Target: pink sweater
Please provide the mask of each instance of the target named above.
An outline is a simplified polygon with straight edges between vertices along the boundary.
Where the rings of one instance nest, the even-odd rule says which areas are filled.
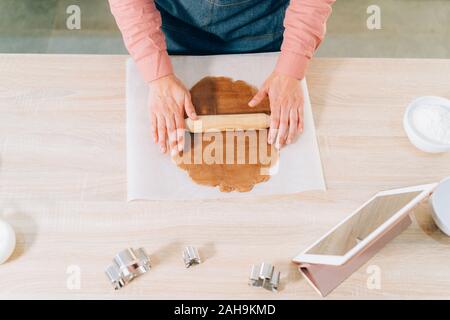
[[[162,20],[153,0],[109,0],[111,10],[122,33],[126,47],[137,65],[144,79],[148,82],[167,75],[173,73],[172,65],[167,51],[164,34],[161,29]],[[291,0],[286,12],[284,23],[285,30],[280,55],[277,62],[276,71],[300,79],[304,77],[307,66],[315,51],[324,37],[326,30],[326,22],[331,12],[331,5],[336,0]]]

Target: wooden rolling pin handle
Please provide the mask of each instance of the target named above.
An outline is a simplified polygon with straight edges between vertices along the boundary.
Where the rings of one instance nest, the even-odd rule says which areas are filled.
[[[248,130],[255,130],[268,128],[270,125],[270,116],[264,113],[254,113],[250,114],[239,114],[217,115],[212,115],[198,116],[199,120],[185,119],[186,129],[192,133],[211,132],[229,131]]]

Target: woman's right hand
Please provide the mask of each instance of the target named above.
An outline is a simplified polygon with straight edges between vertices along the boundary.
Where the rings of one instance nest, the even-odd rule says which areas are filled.
[[[171,74],[161,78],[154,80],[149,83],[149,95],[148,102],[150,110],[152,132],[153,136],[154,142],[159,144],[161,152],[166,153],[168,144],[173,157],[184,149],[184,134],[185,130],[184,111],[186,111],[187,116],[193,120],[197,120],[197,116],[192,102],[190,93],[179,79],[175,75]]]

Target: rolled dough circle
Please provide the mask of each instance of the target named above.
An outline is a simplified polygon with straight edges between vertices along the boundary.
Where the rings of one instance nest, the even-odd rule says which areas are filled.
[[[278,151],[267,143],[267,130],[248,131],[190,134],[190,146],[179,156],[175,160],[181,169],[186,170],[191,179],[198,184],[214,187],[219,187],[220,191],[225,192],[237,191],[242,192],[247,192],[253,189],[254,185],[269,180],[270,167],[274,165],[278,158]],[[250,108],[247,104],[257,92],[256,88],[241,80],[234,81],[225,77],[205,77],[195,84],[190,91],[197,115],[210,115],[252,113],[270,113],[269,99],[264,99],[258,106]],[[214,162],[208,161],[206,157],[214,158]],[[200,159],[200,163],[194,161]]]

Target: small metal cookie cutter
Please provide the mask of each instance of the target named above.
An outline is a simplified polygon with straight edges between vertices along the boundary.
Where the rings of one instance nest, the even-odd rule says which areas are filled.
[[[113,287],[117,290],[121,288],[126,285],[135,278],[147,272],[151,267],[150,263],[150,259],[143,248],[138,248],[136,251],[132,248],[128,248],[121,251],[115,256],[113,260],[113,264],[109,265],[105,271],[105,272],[111,283]]]
[[[183,253],[183,258],[186,268],[188,268],[193,265],[196,264],[200,264],[201,262],[201,260],[198,251],[195,247],[189,246],[188,246],[184,248]]]
[[[249,285],[255,287],[262,287],[270,291],[274,291],[274,292],[278,291],[278,287],[280,279],[280,272],[274,270],[274,268],[271,264],[263,263],[260,265],[252,265],[249,281]]]

